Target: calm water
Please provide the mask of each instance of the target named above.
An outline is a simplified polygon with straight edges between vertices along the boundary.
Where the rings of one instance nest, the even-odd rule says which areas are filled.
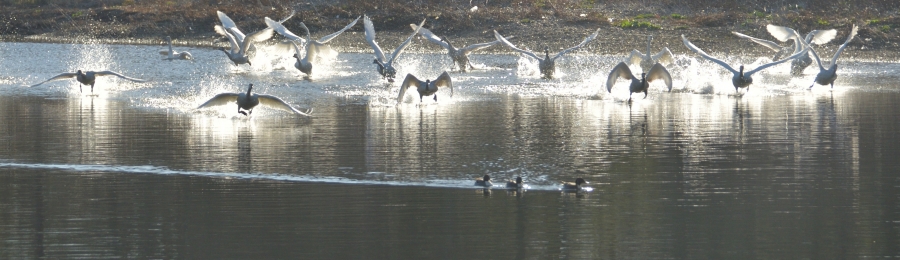
[[[746,95],[737,97],[722,69],[688,56],[681,56],[671,70],[676,79],[672,94],[655,85],[647,98],[627,105],[624,82],[607,94],[601,87],[618,57],[578,55],[560,60],[560,80],[539,80],[535,63],[521,57],[504,55],[473,55],[472,60],[481,70],[466,74],[452,74],[456,88],[452,97],[439,90],[439,102],[414,100],[414,93],[395,106],[399,83],[387,84],[374,71],[370,54],[343,54],[307,81],[292,66],[292,60],[255,59],[253,68],[232,66],[220,51],[187,48],[197,61],[162,61],[155,46],[83,45],[0,43],[0,114],[0,258],[304,258],[545,259],[549,258],[804,259],[900,257],[900,89],[897,63],[843,61],[835,90],[819,86],[807,91],[815,72],[811,67],[801,79],[790,79],[787,66],[778,66],[754,77],[756,83]],[[235,106],[198,110],[194,108],[217,93],[242,91],[251,82],[260,93],[276,94],[298,108],[315,108],[315,118],[303,118],[259,107],[250,119],[235,113]],[[78,70],[112,70],[154,82],[134,83],[111,79],[99,79],[93,97],[79,91],[75,80],[58,81],[32,88],[27,87],[60,73]],[[451,64],[449,58],[434,54],[412,54],[401,60],[400,76],[410,72],[432,79]],[[531,187],[524,192],[474,189],[472,179],[487,174],[502,181],[521,175]],[[578,177],[587,178],[594,190],[575,194],[559,192],[559,183]],[[767,62],[747,59],[747,65]]]

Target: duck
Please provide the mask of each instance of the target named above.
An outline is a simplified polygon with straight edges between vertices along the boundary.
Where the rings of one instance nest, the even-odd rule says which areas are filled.
[[[358,17],[340,30],[334,33],[325,36],[315,41],[311,39],[310,31],[302,21],[299,26],[306,31],[306,39],[301,38],[282,25],[283,21],[281,22],[275,21],[270,18],[266,17],[264,19],[267,25],[277,33],[289,39],[294,48],[295,52],[294,57],[298,60],[295,63],[295,68],[308,75],[311,75],[313,62],[321,59],[332,58],[337,54],[327,43],[355,25],[360,17]],[[304,44],[306,51],[305,55],[301,56],[297,42]]]
[[[647,48],[647,52],[648,53],[644,54],[634,48],[628,58],[626,58],[626,63],[633,65],[639,65],[643,72],[647,72],[656,64],[661,64],[664,66],[674,63],[673,55],[669,49],[665,47],[659,52],[655,54],[651,55],[651,44],[653,35],[648,36]]]
[[[805,69],[813,63],[808,52],[808,48],[802,47],[814,44],[820,45],[827,43],[834,39],[837,33],[836,29],[824,30],[814,30],[808,33],[805,38],[801,38],[799,33],[795,30],[787,27],[769,24],[767,27],[767,31],[774,37],[780,41],[784,42],[788,40],[793,40],[793,53],[801,52],[805,53],[799,57],[792,60],[791,63],[791,75],[794,77],[800,77]]]
[[[729,71],[733,73],[732,82],[736,92],[738,92],[740,88],[746,88],[749,92],[749,87],[753,82],[752,75],[757,72],[769,67],[783,63],[787,61],[792,60],[804,54],[803,52],[795,53],[787,58],[762,65],[752,70],[744,71],[744,65],[740,65],[738,70],[736,70],[726,63],[705,53],[705,52],[694,45],[683,35],[681,35],[684,44],[692,51],[698,54],[702,57],[708,60],[718,64]]]
[[[671,91],[672,85],[672,79],[670,74],[662,64],[658,63],[654,64],[646,73],[642,72],[640,80],[634,76],[627,64],[624,62],[620,62],[610,73],[606,85],[607,89],[611,94],[611,89],[618,78],[631,79],[630,90],[628,102],[631,102],[631,94],[643,92],[645,94],[644,98],[646,98],[650,83],[651,82],[658,79],[662,79],[667,86],[669,91]]]
[[[172,41],[171,37],[167,35],[165,39],[168,44],[168,51],[163,50],[163,51],[158,52],[162,55],[164,55],[168,57],[163,59],[165,60],[169,60],[169,61],[178,59],[183,60],[191,60],[193,59],[192,55],[188,52],[180,52],[173,50]]]
[[[248,53],[253,43],[267,40],[274,35],[274,30],[268,27],[246,36],[237,28],[235,24],[227,15],[220,11],[217,11],[218,17],[222,25],[217,25],[214,27],[217,33],[224,35],[228,40],[231,48],[222,47],[220,48],[235,65],[246,64],[252,66]]]
[[[238,113],[249,116],[257,105],[261,104],[265,106],[290,112],[307,117],[311,117],[311,109],[304,112],[294,108],[278,97],[270,95],[252,93],[253,84],[249,84],[248,88],[246,93],[222,93],[215,96],[197,107],[199,109],[206,107],[224,105],[228,104],[232,102],[236,102],[238,106]]]
[[[116,76],[120,78],[135,82],[146,82],[147,80],[129,77],[113,71],[86,71],[78,70],[74,73],[62,73],[40,83],[32,85],[31,87],[35,87],[50,81],[75,77],[77,81],[81,83],[82,85],[79,85],[79,91],[83,92],[81,87],[84,85],[91,85],[91,93],[93,93],[96,77],[101,76]]]
[[[407,76],[401,85],[397,102],[398,104],[402,102],[407,89],[411,87],[415,87],[420,97],[420,103],[422,101],[423,96],[427,96],[434,95],[434,101],[437,102],[437,97],[436,92],[442,88],[449,88],[450,92],[448,96],[452,97],[453,93],[452,81],[448,73],[445,70],[435,81],[427,80],[423,82],[410,73]]]
[[[538,60],[539,64],[539,70],[542,75],[542,78],[547,79],[553,79],[555,68],[555,60],[558,58],[571,51],[579,49],[597,37],[600,29],[598,28],[594,33],[588,36],[579,44],[573,47],[564,50],[551,57],[549,54],[549,47],[544,46],[544,56],[543,58],[532,52],[521,49],[511,43],[494,29],[495,38],[508,47],[513,50],[534,58]]]
[[[469,61],[468,54],[494,45],[501,42],[497,40],[490,42],[473,44],[462,48],[457,49],[446,37],[439,37],[426,28],[418,28],[415,24],[410,24],[413,30],[418,30],[419,34],[429,41],[442,47],[447,50],[447,54],[451,57],[452,61],[456,64],[461,72],[465,73],[468,68],[474,68]]]
[[[377,70],[381,76],[389,82],[394,82],[394,78],[396,77],[396,68],[394,68],[393,64],[406,47],[410,44],[411,40],[418,32],[418,28],[420,28],[424,25],[425,19],[417,26],[415,28],[413,33],[394,50],[389,59],[387,59],[384,53],[375,40],[376,36],[373,23],[367,15],[363,16],[365,36],[366,41],[373,49],[375,53],[375,58],[373,63],[377,65]]]
[[[506,187],[509,188],[516,189],[520,189],[524,187],[524,184],[522,179],[521,176],[517,176],[514,182],[511,180],[507,182]]]
[[[814,83],[809,87],[811,88],[817,83],[821,85],[830,85],[832,89],[837,76],[836,72],[838,67],[836,63],[838,58],[842,52],[853,39],[857,33],[858,27],[854,24],[849,35],[847,39],[838,49],[835,53],[831,61],[830,66],[826,69],[819,57],[816,51],[811,46],[809,49],[815,59],[816,62],[819,67],[820,71],[815,78]]]
[[[491,187],[492,185],[491,179],[489,175],[485,174],[482,178],[477,178],[475,181],[475,186]]]
[[[579,191],[583,189],[585,184],[590,184],[582,178],[578,178],[573,182],[563,182],[563,186],[562,189],[568,191]]]

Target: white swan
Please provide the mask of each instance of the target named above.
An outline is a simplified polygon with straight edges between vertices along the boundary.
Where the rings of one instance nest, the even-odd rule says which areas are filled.
[[[384,53],[375,40],[375,31],[372,23],[368,16],[364,15],[363,22],[364,22],[365,36],[367,42],[373,49],[376,56],[373,63],[377,65],[377,69],[380,74],[390,82],[393,82],[396,75],[396,70],[393,66],[393,62],[397,60],[398,57],[409,44],[411,40],[418,32],[418,30],[416,30],[403,42],[396,48],[389,59],[386,58]],[[419,28],[424,24],[425,20],[424,20],[416,27]]]
[[[168,44],[168,51],[163,50],[158,52],[160,53],[159,54],[167,56],[168,57],[163,59],[166,60],[173,60],[177,59],[186,60],[191,60],[193,59],[192,55],[188,52],[181,52],[175,51],[173,50],[172,41],[170,36],[166,36],[165,40]]]
[[[683,35],[681,35],[684,44],[692,51],[704,58],[718,64],[733,73],[732,83],[737,93],[739,88],[746,88],[749,92],[749,86],[753,83],[752,76],[753,74],[767,68],[796,58],[804,54],[803,52],[796,53],[784,59],[762,65],[752,70],[744,72],[744,66],[740,64],[739,70],[736,70],[723,61],[710,56],[694,45]]]
[[[836,29],[824,30],[814,30],[808,33],[805,38],[801,38],[800,34],[791,28],[769,24],[767,27],[767,31],[774,37],[780,41],[784,42],[788,40],[793,40],[793,53],[804,52],[804,54],[797,58],[792,60],[791,65],[791,75],[796,77],[802,75],[802,73],[808,66],[812,64],[812,60],[807,53],[808,49],[802,47],[809,45],[816,44],[820,45],[829,42],[834,39],[837,33]]]
[[[310,115],[311,109],[305,112],[300,111],[292,107],[280,98],[270,95],[251,93],[254,84],[250,84],[246,93],[222,93],[215,96],[198,107],[196,109],[212,106],[226,105],[232,102],[236,102],[238,106],[238,113],[249,116],[252,112],[253,108],[260,104],[273,108],[282,110],[309,117]]]
[[[833,84],[837,77],[836,71],[837,67],[836,62],[839,56],[842,52],[847,46],[849,42],[853,40],[857,33],[858,27],[854,24],[850,33],[847,39],[838,49],[835,53],[831,61],[830,65],[826,70],[816,51],[810,46],[809,49],[813,55],[817,64],[818,64],[820,71],[817,75],[813,84],[809,87],[811,88],[817,83],[821,85],[830,85],[833,89]]]
[[[453,94],[453,90],[451,78],[447,72],[443,72],[435,81],[427,80],[423,82],[411,74],[409,73],[401,85],[397,103],[401,103],[405,95],[407,89],[411,87],[415,87],[420,97],[420,102],[422,102],[422,97],[427,96],[434,95],[434,101],[437,101],[437,96],[435,93],[441,88],[450,88],[450,98]]]
[[[63,73],[53,77],[49,79],[39,83],[31,86],[32,87],[38,86],[47,82],[62,79],[70,78],[75,77],[77,81],[84,85],[91,85],[91,92],[93,92],[95,81],[97,76],[110,76],[108,75],[116,76],[120,78],[136,82],[146,82],[147,80],[129,77],[123,75],[116,72],[110,71],[86,71],[78,70],[74,73]],[[80,84],[79,86],[80,93],[82,90]]]
[[[327,43],[347,30],[355,25],[359,19],[359,17],[337,32],[327,35],[317,40],[312,41],[309,29],[301,21],[300,25],[306,32],[306,39],[301,38],[287,29],[282,25],[283,21],[279,22],[273,20],[265,16],[265,21],[268,26],[291,41],[295,51],[294,57],[296,58],[295,67],[302,72],[308,75],[312,73],[313,62],[322,59],[326,59],[333,58],[337,54]],[[306,53],[302,58],[299,49],[295,42],[305,43]]]
[[[643,92],[645,94],[644,99],[647,96],[650,82],[659,79],[663,79],[669,90],[671,92],[672,84],[672,78],[664,66],[659,63],[654,64],[647,72],[641,74],[641,78],[639,79],[635,77],[625,62],[620,62],[610,73],[606,85],[607,89],[611,94],[611,89],[618,78],[630,79],[631,81],[629,89],[630,90],[628,102],[631,102],[631,94]]]
[[[732,31],[732,35],[733,34],[741,38],[746,39],[761,45],[772,50],[776,52],[772,59],[773,60],[778,60],[783,57],[787,55],[791,54],[794,49],[794,46],[789,46],[781,47],[778,43],[771,41],[757,38],[753,37],[740,33]]]
[[[532,52],[521,49],[512,44],[495,30],[494,33],[497,39],[508,47],[513,50],[534,58],[539,61],[539,69],[544,79],[552,79],[555,71],[555,60],[567,53],[582,47],[598,36],[600,28],[598,28],[594,33],[588,36],[579,44],[573,47],[564,50],[551,57],[549,55],[549,47],[544,46],[544,59]]]
[[[469,62],[468,54],[501,42],[498,40],[491,42],[474,44],[458,49],[454,47],[446,37],[438,37],[429,30],[424,28],[417,28],[415,24],[410,24],[413,30],[418,29],[420,34],[432,43],[439,45],[446,49],[453,62],[458,66],[461,72],[466,72],[468,67],[475,68]]]
[[[220,48],[236,66],[245,63],[252,66],[248,53],[249,49],[253,42],[257,42],[266,40],[272,37],[274,33],[273,28],[266,28],[245,36],[236,26],[232,20],[226,15],[220,11],[217,11],[218,16],[222,25],[216,25],[215,28],[216,32],[223,35],[229,40],[230,48],[224,47]]]
[[[643,72],[648,72],[652,66],[658,63],[664,66],[674,63],[673,55],[669,49],[665,47],[659,52],[655,54],[651,55],[651,46],[652,36],[648,36],[647,49],[647,53],[643,54],[639,51],[635,49],[631,52],[630,56],[624,60],[628,63],[632,65],[639,65]]]

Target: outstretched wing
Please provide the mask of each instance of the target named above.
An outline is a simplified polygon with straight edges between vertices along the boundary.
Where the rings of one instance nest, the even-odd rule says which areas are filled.
[[[419,34],[420,34],[428,40],[433,43],[441,46],[446,49],[450,49],[450,45],[442,40],[441,38],[435,35],[429,30],[425,28],[421,28],[418,26],[414,24],[410,24],[410,27],[414,30],[418,29]]]
[[[587,37],[579,44],[573,47],[564,50],[560,52],[555,56],[552,59],[554,60],[571,51],[578,49],[582,47],[597,37],[599,33],[600,29],[599,27],[595,32]]]
[[[644,55],[639,51],[635,49],[633,49],[629,56],[625,60],[628,64],[639,65]]]
[[[275,21],[268,17],[264,18],[266,24],[272,29],[279,34],[292,41],[297,41],[301,43],[301,44],[305,42],[303,38],[293,33],[285,27],[279,22]]]
[[[222,93],[217,95],[205,102],[196,108],[198,109],[206,107],[215,106],[225,105],[237,101],[239,94],[237,93]]]
[[[854,24],[850,33],[848,36],[847,40],[841,45],[834,55],[831,62],[832,65],[835,64],[837,59],[842,52],[848,45],[856,35],[858,29],[857,25]]]
[[[838,30],[832,29],[827,30],[814,30],[808,33],[805,39],[808,44],[816,44],[821,45],[829,42],[835,38]]]
[[[417,28],[407,39],[398,46],[392,54],[390,60],[386,63],[388,64],[392,64],[404,50],[408,47],[411,42],[411,40],[419,31]],[[422,19],[424,20],[416,27],[420,29],[424,23],[425,23],[426,19]]]
[[[363,19],[364,27],[365,38],[368,43],[373,49],[376,57],[380,62],[384,63],[386,59],[384,53],[380,47],[375,40],[376,35],[373,24],[367,15],[364,15]]]
[[[697,54],[706,59],[718,64],[733,73],[738,74],[739,72],[723,61],[715,58],[707,54],[696,46],[691,43],[684,35],[681,35],[684,45]]]
[[[511,43],[505,38],[501,35],[495,30],[494,29],[494,34],[496,39],[508,47],[513,50],[524,54],[532,57],[538,60],[542,60],[542,58],[541,58],[532,52],[521,49],[517,47]]]
[[[645,79],[648,83],[658,79],[662,79],[668,88],[668,91],[671,91],[672,87],[672,80],[671,76],[664,66],[659,63],[654,64],[645,76]]]
[[[30,86],[33,87],[38,86],[47,82],[53,81],[56,80],[69,78],[76,77],[77,75],[77,73],[62,73],[40,83],[32,85]]]
[[[257,96],[260,103],[268,107],[282,110],[309,117],[311,116],[310,114],[303,112],[294,108],[281,99],[277,97],[270,95],[262,94],[258,94]]]
[[[802,39],[799,33],[792,29],[787,27],[768,24],[766,28],[769,33],[778,40],[784,42],[792,39],[797,40]]]
[[[220,28],[216,28],[217,32],[224,35],[227,33],[232,34],[237,42],[243,42],[245,35],[237,27],[234,21],[229,17],[221,11],[217,11],[218,18],[222,24],[222,29],[225,29],[220,32]]]
[[[106,76],[110,75],[119,77],[120,78],[136,82],[146,82],[147,80],[140,79],[136,78],[128,77],[116,72],[110,71],[97,71],[99,72],[94,72],[96,76]]]
[[[674,63],[674,60],[672,52],[666,47],[664,47],[660,52],[652,56],[653,60],[664,65],[666,65]]]
[[[240,52],[246,55],[247,51],[253,42],[258,42],[267,40],[273,36],[274,32],[273,28],[267,28],[260,30],[249,35],[245,39],[241,44],[241,48]]]
[[[432,81],[432,85],[433,83],[438,89],[449,88],[450,90],[450,94],[449,96],[453,97],[453,90],[452,81],[449,74],[445,71],[434,81]]]
[[[401,85],[400,88],[398,96],[397,101],[398,104],[402,102],[404,96],[407,89],[412,86],[414,87],[418,87],[419,85],[424,83],[414,76],[412,74],[408,74]]]
[[[746,77],[750,77],[755,73],[769,67],[791,60],[795,59],[803,55],[807,55],[807,52],[803,51],[799,51],[788,57],[784,59],[766,64],[763,65],[752,70],[746,71],[744,71],[744,76]],[[808,48],[810,48],[807,46],[803,46]]]
[[[342,33],[355,25],[359,19],[359,17],[340,30],[334,33],[325,36],[319,39],[318,42],[323,43],[323,44],[328,42]]]
[[[772,50],[773,51],[781,51],[781,46],[775,42],[757,38],[752,37],[747,35],[732,31],[733,34],[741,38],[746,39],[761,45]]]
[[[473,44],[458,50],[462,51],[467,54],[473,52],[477,51],[481,49],[489,47],[499,43],[501,42],[499,40],[495,40],[495,41],[484,43]]]
[[[606,84],[607,89],[611,94],[611,89],[619,77],[630,80],[634,78],[634,76],[627,64],[625,62],[621,62],[615,66],[608,76]]]

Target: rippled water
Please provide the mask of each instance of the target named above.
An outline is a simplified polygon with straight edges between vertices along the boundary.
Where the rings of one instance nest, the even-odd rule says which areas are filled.
[[[612,95],[601,90],[607,73],[620,58],[582,54],[559,60],[559,80],[540,80],[533,60],[507,55],[476,55],[471,58],[480,69],[466,74],[452,73],[455,87],[453,98],[442,90],[437,103],[426,98],[422,105],[410,93],[401,105],[395,105],[399,83],[387,84],[374,71],[370,54],[344,54],[306,81],[289,60],[254,59],[253,66],[233,66],[218,50],[186,48],[197,61],[162,61],[156,46],[84,45],[0,43],[0,101],[0,256],[66,258],[474,258],[655,258],[762,259],[900,257],[900,149],[900,89],[897,63],[843,62],[835,89],[818,86],[808,91],[815,68],[799,79],[789,78],[787,64],[757,75],[749,93],[738,97],[723,70],[691,56],[680,56],[671,70],[676,79],[673,94],[653,85],[648,98],[626,104],[625,83],[617,84]],[[242,91],[252,82],[258,92],[277,95],[298,108],[314,108],[314,119],[258,108],[249,119],[234,112],[235,106],[198,110],[194,108],[217,93]],[[60,73],[78,70],[112,70],[153,82],[135,83],[112,79],[98,80],[95,97],[79,92],[75,80],[56,81],[36,87],[27,87]],[[401,59],[401,75],[411,72],[424,78],[434,78],[451,65],[450,59],[438,54],[410,54]],[[521,175],[531,188],[523,192],[474,189],[472,179],[487,174],[502,181]],[[595,188],[591,192],[561,193],[558,184],[582,176]],[[742,61],[758,65],[767,59]]]

